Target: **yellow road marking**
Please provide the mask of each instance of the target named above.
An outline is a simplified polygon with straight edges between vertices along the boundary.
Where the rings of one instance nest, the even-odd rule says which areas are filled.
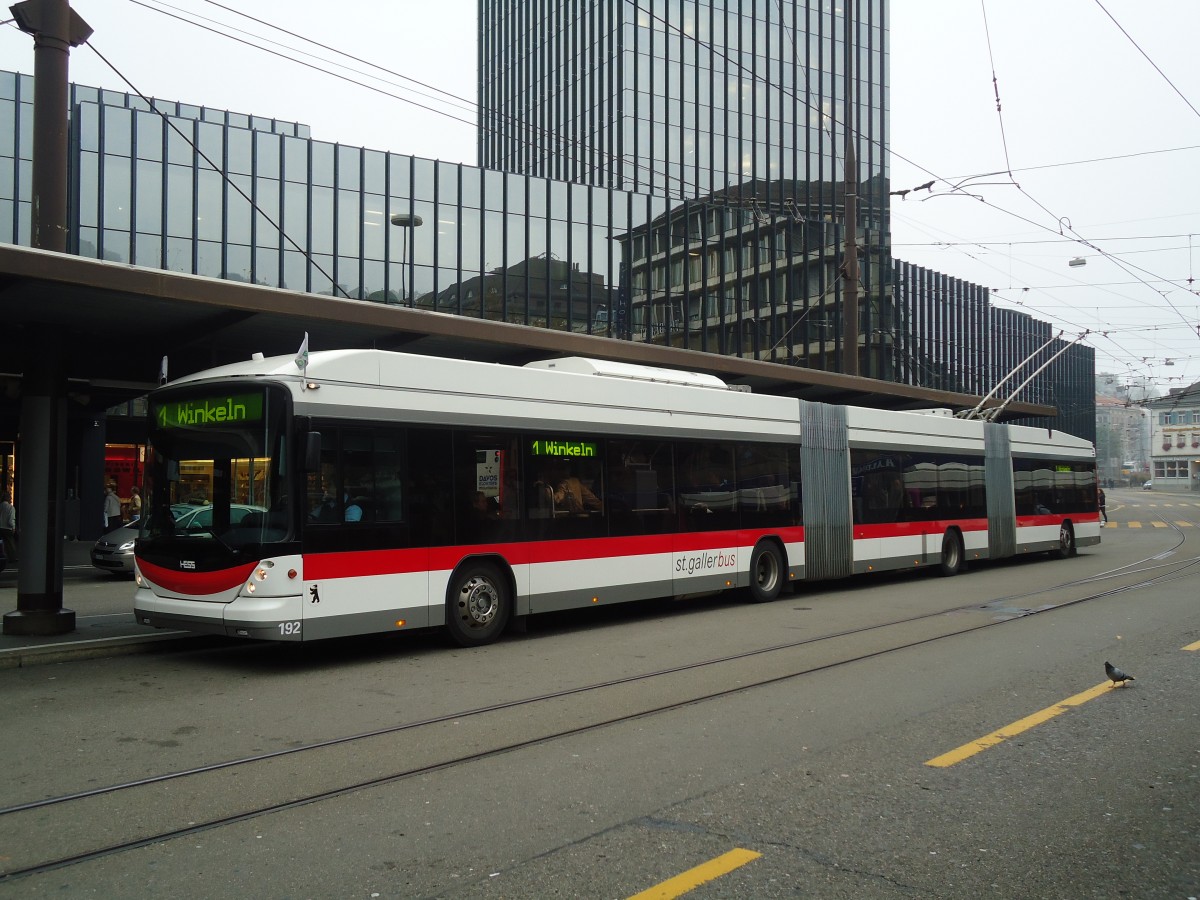
[[[1155,528],[1163,528],[1168,527],[1166,523],[1160,521],[1156,521],[1151,523]]]
[[[1142,522],[1129,522],[1126,527],[1133,528],[1142,528]]]
[[[935,767],[949,767],[1008,739],[1016,736],[1046,721],[1099,696],[1112,689],[1114,685],[1110,682],[1105,682],[1001,728],[983,737],[927,761],[925,765]]]
[[[628,900],[669,900],[680,896],[707,882],[726,874],[760,857],[762,854],[749,850],[737,848],[633,896]]]
[[[1185,651],[1200,651],[1200,640],[1194,643],[1181,648]]]
[[[1192,523],[1185,521],[1179,521],[1174,524],[1180,527],[1192,527]]]

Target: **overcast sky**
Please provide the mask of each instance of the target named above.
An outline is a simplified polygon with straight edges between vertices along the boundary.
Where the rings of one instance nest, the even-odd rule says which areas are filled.
[[[991,288],[995,305],[1018,307],[1063,329],[1068,339],[1090,330],[1085,341],[1097,349],[1097,370],[1127,379],[1151,376],[1163,390],[1200,381],[1200,280],[1200,203],[1200,67],[1195,62],[1200,13],[1198,0],[899,0],[891,4],[891,133],[893,189],[911,188],[937,178],[935,189],[892,202],[894,256]],[[144,94],[307,123],[318,139],[474,164],[477,160],[473,105],[476,95],[476,0],[349,0],[319,4],[305,0],[231,0],[226,6],[207,0],[72,0],[73,8],[95,29],[91,45]],[[316,55],[311,64],[345,77],[341,79],[236,42],[170,16],[267,38]],[[86,45],[72,52],[72,80],[125,91],[130,88]],[[32,40],[8,25],[0,29],[0,66],[32,73]],[[334,48],[327,51],[239,15],[232,8]],[[997,113],[993,72],[1002,105]]]

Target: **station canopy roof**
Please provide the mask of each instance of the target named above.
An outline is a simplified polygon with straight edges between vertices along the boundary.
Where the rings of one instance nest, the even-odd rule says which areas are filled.
[[[307,330],[311,349],[371,348],[521,365],[532,361],[558,357],[585,357],[704,373],[759,393],[795,396],[814,401],[899,410],[936,408],[971,409],[980,397],[755,360],[308,293],[126,265],[0,243],[0,308],[5,336],[5,356],[0,359],[0,404],[19,397],[19,377],[48,338],[61,348],[66,365],[69,395],[97,412],[154,388],[163,356],[168,357],[170,378],[263,353],[268,356],[295,353]],[[1054,415],[1052,406],[1011,402],[1001,418]]]

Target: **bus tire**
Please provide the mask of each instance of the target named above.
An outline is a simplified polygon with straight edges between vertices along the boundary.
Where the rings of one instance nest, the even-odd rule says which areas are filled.
[[[480,646],[496,640],[504,630],[512,613],[512,596],[509,584],[497,567],[487,562],[467,562],[455,573],[448,591],[446,615],[446,627],[450,637],[458,646],[469,647]]]
[[[939,566],[939,574],[946,577],[951,577],[962,571],[965,565],[965,556],[962,538],[958,530],[950,529],[944,535]]]
[[[1066,559],[1076,555],[1077,549],[1072,525],[1069,521],[1065,521],[1060,525],[1059,545],[1056,549],[1050,552],[1051,557],[1058,559]]]
[[[752,601],[758,603],[773,601],[779,597],[783,587],[785,565],[780,548],[772,541],[761,541],[755,548],[751,557],[749,576],[749,594]]]

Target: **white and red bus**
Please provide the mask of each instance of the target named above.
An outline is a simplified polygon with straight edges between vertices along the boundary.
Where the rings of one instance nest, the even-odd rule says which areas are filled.
[[[463,646],[491,642],[513,618],[549,611],[742,588],[756,601],[772,600],[790,584],[891,569],[933,567],[954,575],[968,562],[1045,551],[1064,557],[1100,540],[1094,448],[1076,437],[1040,429],[958,420],[944,411],[890,412],[745,393],[709,376],[577,358],[513,366],[367,350],[314,352],[303,374],[291,357],[260,358],[183,377],[149,396],[150,429],[143,525],[136,552],[136,616],[146,625],[290,642],[442,625]],[[211,508],[205,516],[182,517],[195,504]]]

